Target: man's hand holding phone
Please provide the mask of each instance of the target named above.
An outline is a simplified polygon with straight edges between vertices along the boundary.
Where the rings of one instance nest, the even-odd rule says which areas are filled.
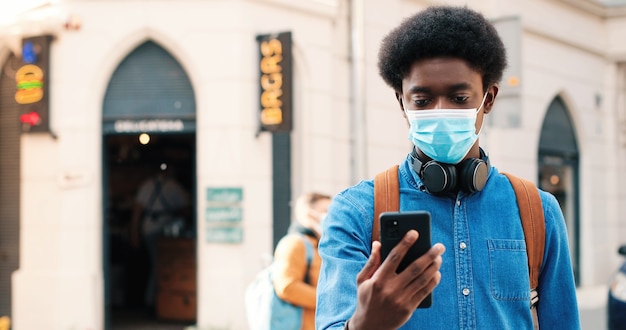
[[[409,249],[405,254],[396,270],[397,274],[401,272],[411,263],[426,253],[431,247],[431,216],[429,212],[423,211],[410,211],[406,212],[387,212],[380,214],[379,221],[381,249],[381,255],[383,262],[387,257],[391,251],[401,240],[406,233],[411,230],[416,230],[419,235],[417,240]],[[432,296],[428,295],[417,308],[427,308],[431,306],[432,302]]]
[[[372,252],[364,267],[357,276],[357,305],[356,310],[349,322],[349,329],[396,329],[406,323],[418,306],[431,295],[435,287],[439,284],[441,277],[439,270],[442,262],[442,255],[446,248],[440,243],[435,244],[414,260],[409,262],[404,269],[399,271],[400,265],[404,262],[407,255],[411,255],[411,249],[415,252],[415,245],[420,234],[414,229],[409,229],[396,243],[395,247],[390,249],[383,261],[383,255],[381,251],[381,242],[375,241],[372,245]],[[381,237],[385,235],[382,229],[384,225],[381,220]]]

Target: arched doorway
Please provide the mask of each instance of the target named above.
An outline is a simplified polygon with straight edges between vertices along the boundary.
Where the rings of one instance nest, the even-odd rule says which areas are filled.
[[[136,48],[120,63],[110,79],[103,103],[103,204],[104,208],[103,243],[103,264],[105,276],[105,316],[107,328],[138,328],[154,326],[161,321],[194,324],[196,319],[195,238],[196,219],[195,210],[196,173],[195,122],[196,104],[194,90],[185,71],[175,58],[155,42],[147,41]],[[177,183],[166,181],[165,177],[173,178]],[[151,234],[147,235],[147,227],[151,227]]]
[[[550,104],[543,122],[540,139],[538,155],[539,183],[540,188],[553,194],[557,199],[561,207],[567,227],[573,269],[577,286],[580,279],[579,256],[579,154],[575,132],[570,116],[564,102],[560,97],[556,97]]]

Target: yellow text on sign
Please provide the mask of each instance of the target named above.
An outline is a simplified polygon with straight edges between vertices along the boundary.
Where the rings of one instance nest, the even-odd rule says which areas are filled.
[[[262,57],[260,65],[260,69],[262,73],[261,80],[261,86],[262,90],[261,99],[262,110],[261,115],[261,121],[263,125],[278,125],[282,123],[282,100],[281,102],[283,79],[281,63],[282,59],[282,43],[277,39],[272,39],[267,41],[263,41],[260,46]]]

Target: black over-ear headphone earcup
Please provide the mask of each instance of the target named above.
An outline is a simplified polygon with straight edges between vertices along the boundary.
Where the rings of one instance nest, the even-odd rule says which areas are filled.
[[[458,169],[460,178],[459,181],[460,189],[469,193],[477,192],[482,190],[486,184],[489,170],[489,166],[484,160],[476,158],[470,158],[465,160],[458,165]]]
[[[429,161],[423,166],[421,178],[424,185],[430,193],[436,194],[448,192],[456,188],[457,181],[457,172],[454,166],[447,164],[439,163],[435,161]]]

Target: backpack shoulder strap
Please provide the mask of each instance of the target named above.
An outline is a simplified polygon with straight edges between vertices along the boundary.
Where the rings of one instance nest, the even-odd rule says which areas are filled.
[[[307,266],[305,274],[305,282],[308,283],[310,282],[309,277],[310,268],[313,256],[313,247],[311,243],[304,235],[300,234],[300,236],[305,246],[307,265]]]
[[[507,173],[502,173],[508,178],[512,185],[515,192],[523,228],[527,249],[531,289],[536,289],[538,285],[538,280],[544,254],[545,238],[545,224],[541,199],[537,188],[534,183]]]
[[[398,171],[399,165],[395,165],[390,168],[377,174],[374,179],[374,215],[372,231],[372,241],[378,241],[380,238],[380,222],[379,217],[381,213],[388,211],[399,211],[399,190]]]

